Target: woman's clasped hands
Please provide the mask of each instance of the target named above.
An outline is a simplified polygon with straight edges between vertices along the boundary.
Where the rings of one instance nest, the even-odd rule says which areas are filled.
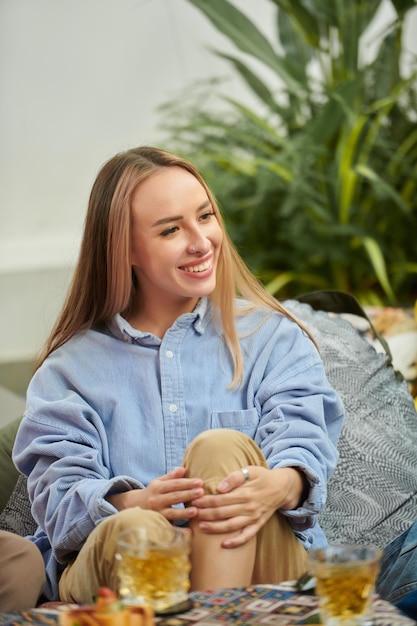
[[[201,521],[198,525],[203,532],[211,534],[235,534],[222,541],[222,548],[233,548],[243,545],[255,536],[277,509],[291,509],[297,506],[303,490],[303,482],[302,475],[295,468],[280,468],[272,470],[257,466],[250,466],[245,468],[250,476],[248,480],[242,469],[232,472],[218,484],[216,494],[207,494],[192,500],[191,506],[197,508],[198,512],[196,518]]]
[[[238,547],[253,538],[277,509],[290,509],[296,507],[302,492],[303,484],[300,472],[293,468],[280,468],[272,470],[256,466],[250,466],[232,472],[217,485],[217,494],[205,494],[203,480],[198,478],[186,478],[186,468],[179,467],[154,480],[146,487],[108,496],[107,500],[119,510],[136,506],[161,513],[170,522],[192,519],[198,520],[200,531],[209,534],[235,534],[223,541],[222,546],[226,548]],[[186,504],[185,508],[177,505]]]

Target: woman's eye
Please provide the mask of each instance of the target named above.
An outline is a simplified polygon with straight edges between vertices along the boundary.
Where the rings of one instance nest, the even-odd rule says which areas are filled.
[[[178,228],[177,226],[174,226],[170,227],[161,232],[161,236],[165,237],[170,235],[174,233],[178,230]]]
[[[212,217],[210,216],[214,216],[216,214],[212,211],[207,211],[200,216],[200,220],[203,221],[207,221]]]

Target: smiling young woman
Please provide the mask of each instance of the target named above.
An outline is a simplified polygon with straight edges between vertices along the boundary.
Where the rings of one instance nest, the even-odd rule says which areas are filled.
[[[78,263],[65,305],[41,355],[27,394],[27,407],[14,447],[14,463],[27,478],[33,513],[39,526],[33,540],[41,549],[47,565],[48,580],[44,592],[48,598],[91,603],[100,586],[118,587],[114,556],[118,534],[126,528],[144,526],[150,535],[170,524],[191,527],[191,589],[202,589],[276,582],[301,575],[306,569],[307,550],[327,543],[316,519],[325,501],[326,485],[337,460],[336,446],[343,418],[343,404],[328,382],[315,343],[299,322],[268,294],[244,264],[227,235],[218,206],[203,178],[191,163],[158,148],[140,147],[116,155],[102,167],[92,187]]]

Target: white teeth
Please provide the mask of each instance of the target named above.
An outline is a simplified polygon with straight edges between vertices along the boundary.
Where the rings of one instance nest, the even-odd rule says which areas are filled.
[[[210,261],[206,261],[206,262],[196,266],[194,266],[183,268],[186,272],[196,273],[204,271],[210,268],[211,264]]]

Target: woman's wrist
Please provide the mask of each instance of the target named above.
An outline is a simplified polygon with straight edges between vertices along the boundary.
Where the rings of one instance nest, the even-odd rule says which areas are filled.
[[[107,501],[119,511],[136,506],[140,506],[139,498],[137,493],[143,491],[140,489],[134,489],[129,491],[114,493],[116,492],[109,492],[105,497],[106,501]]]
[[[308,494],[309,488],[309,483],[303,471],[296,467],[287,467],[279,469],[286,474],[288,482],[287,493],[287,497],[283,504],[279,508],[286,510],[292,510],[297,508],[302,505]]]

